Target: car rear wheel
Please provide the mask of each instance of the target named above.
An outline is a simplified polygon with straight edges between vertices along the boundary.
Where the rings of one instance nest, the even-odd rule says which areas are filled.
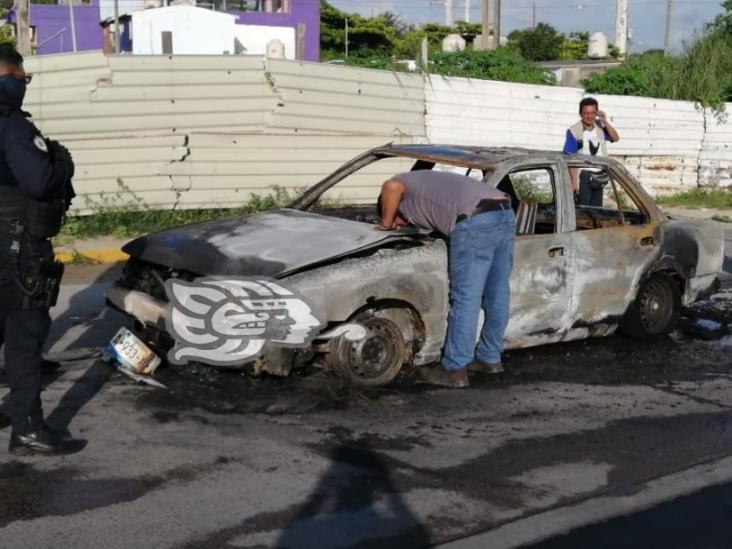
[[[368,313],[363,313],[353,318],[351,322],[358,323],[366,329],[366,337],[359,341],[350,341],[342,336],[332,341],[326,357],[326,364],[334,373],[354,386],[377,386],[389,383],[399,373],[406,356],[406,346],[404,337],[398,325],[389,319],[372,315]]]
[[[634,302],[626,313],[621,324],[621,330],[624,334],[634,337],[656,336],[668,333],[673,329],[677,321],[680,307],[680,291],[677,282],[668,276],[653,275],[643,283]]]

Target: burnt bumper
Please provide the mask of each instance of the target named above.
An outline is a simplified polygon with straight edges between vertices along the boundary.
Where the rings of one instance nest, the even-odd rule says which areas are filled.
[[[162,331],[165,331],[165,315],[166,303],[138,290],[132,290],[117,282],[108,288],[106,292],[106,297],[108,304],[126,314],[130,315],[142,324],[148,326],[153,326]]]

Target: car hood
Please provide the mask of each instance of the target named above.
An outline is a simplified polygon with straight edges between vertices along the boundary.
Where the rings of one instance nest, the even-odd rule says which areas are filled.
[[[415,231],[384,232],[376,230],[373,225],[344,219],[288,209],[281,209],[263,213],[241,216],[167,230],[136,239],[125,245],[122,250],[132,257],[153,263],[208,276],[233,275],[278,277],[303,268],[374,246],[385,241],[411,235]]]

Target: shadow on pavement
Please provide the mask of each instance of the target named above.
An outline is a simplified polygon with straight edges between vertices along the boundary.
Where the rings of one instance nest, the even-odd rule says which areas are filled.
[[[430,532],[418,520],[400,496],[398,488],[394,486],[388,467],[382,462],[376,453],[363,443],[348,443],[336,446],[330,454],[331,464],[311,494],[293,518],[284,528],[275,546],[281,549],[310,548],[365,547],[422,547],[430,545]],[[363,540],[364,532],[372,533],[372,537]]]
[[[69,300],[68,305],[62,313],[53,319],[50,332],[46,342],[45,348],[50,349],[59,342],[68,337],[68,341],[63,341],[63,349],[67,350],[100,346],[108,341],[120,326],[130,322],[123,315],[105,306],[105,292],[109,284],[118,278],[120,271],[120,265],[115,264],[107,266],[91,266],[87,268],[99,270],[93,281],[85,281],[75,280],[73,273],[69,281],[64,283],[70,286],[83,285],[83,289],[72,294]],[[83,331],[74,336],[68,335],[79,326],[83,327]]]
[[[526,545],[523,549],[610,549],[621,548],[668,549],[719,549],[731,547],[732,540],[729,524],[732,513],[732,483],[711,487],[640,512],[581,527],[566,534],[554,537],[532,545]]]
[[[68,431],[68,426],[76,415],[101,389],[116,370],[110,365],[98,359],[85,372],[68,390],[63,396],[54,410],[46,416],[46,421],[51,427],[61,431]]]

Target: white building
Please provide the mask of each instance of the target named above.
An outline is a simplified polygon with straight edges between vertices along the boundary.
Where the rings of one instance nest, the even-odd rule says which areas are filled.
[[[133,12],[131,25],[133,54],[210,54],[215,55],[235,53],[235,31],[237,16],[222,12],[218,12],[189,5],[177,5]]]
[[[265,55],[267,51],[267,44],[273,40],[280,40],[284,46],[284,58],[291,60],[296,59],[296,32],[294,27],[285,27],[235,24],[236,52],[247,55]]]

